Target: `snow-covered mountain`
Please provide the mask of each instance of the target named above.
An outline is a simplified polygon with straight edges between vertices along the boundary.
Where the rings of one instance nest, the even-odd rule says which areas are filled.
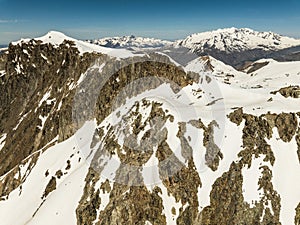
[[[298,54],[300,47],[300,39],[296,39],[284,36],[271,32],[260,32],[245,28],[227,28],[207,32],[195,33],[182,40],[172,41],[174,42],[156,39],[131,36],[116,37],[110,38],[104,38],[97,40],[90,40],[89,43],[93,43],[102,46],[114,48],[120,48],[140,50],[159,48],[169,49],[183,47],[200,56],[209,55],[217,59],[238,69],[242,69],[246,64],[263,58],[271,58],[282,61],[287,61],[300,60],[300,55]]]
[[[12,42],[13,45],[17,45],[21,46],[24,42],[24,44],[28,43],[33,42],[35,43],[40,41],[41,42],[45,44],[50,44],[55,47],[59,47],[59,45],[63,43],[65,40],[70,41],[71,41],[81,54],[86,53],[98,52],[101,53],[108,54],[111,56],[120,57],[118,58],[133,56],[132,52],[129,51],[125,49],[117,49],[99,46],[97,45],[88,43],[84,41],[74,39],[74,38],[69,37],[62,33],[57,31],[50,31],[45,35],[41,37],[38,37],[34,39],[22,39],[16,42]],[[66,46],[69,47],[69,45]]]
[[[44,36],[31,40],[21,40],[10,45],[8,51],[0,56],[0,211],[1,225],[59,225],[63,224],[74,225],[92,224],[101,225],[123,224],[160,225],[271,224],[300,225],[300,182],[298,178],[300,171],[300,82],[300,61],[280,62],[273,59],[262,59],[249,63],[241,72],[211,56],[184,55],[185,51],[179,48],[177,52],[173,48],[139,50],[109,48],[77,40],[58,32],[50,32]]]
[[[173,41],[168,41],[159,39],[140,37],[133,36],[135,35],[119,37],[107,37],[96,40],[89,40],[87,42],[106,47],[117,48],[155,48],[173,46],[182,46],[190,49],[195,52],[199,51],[203,51],[206,49],[217,49],[221,51],[230,52],[243,51],[255,49],[259,49],[269,51],[279,50],[300,45],[300,39],[296,39],[284,36],[271,32],[260,32],[247,28],[227,28],[198,33],[193,34],[182,40]]]
[[[131,35],[132,36],[114,37],[109,37],[96,40],[89,40],[88,42],[102,46],[106,47],[117,48],[159,48],[171,45],[173,44],[173,42],[159,39],[152,38],[138,37]]]
[[[284,36],[271,32],[261,32],[255,31],[251,29],[245,28],[237,29],[239,28],[228,28],[226,29],[220,29],[212,31],[193,34],[189,36],[183,40],[178,41],[177,44],[188,48],[194,51],[202,51],[209,48],[217,49],[221,51],[230,52],[242,51],[254,49],[261,49],[267,51],[274,50],[278,50],[295,46],[300,45],[300,40],[295,39]]]
[[[236,28],[229,28],[225,29],[221,29],[212,31],[193,34],[187,37],[186,39],[177,41],[175,45],[185,47],[199,55],[209,55],[217,59],[238,69],[242,69],[248,63],[264,58],[272,58],[276,60],[287,61],[300,60],[300,58],[298,54],[300,46],[300,39],[291,38],[271,32],[260,32],[245,28],[238,29]]]

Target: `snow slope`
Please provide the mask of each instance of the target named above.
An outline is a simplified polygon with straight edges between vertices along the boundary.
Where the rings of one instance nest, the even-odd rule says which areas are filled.
[[[88,167],[84,160],[87,152],[91,151],[90,146],[96,124],[90,120],[75,135],[66,141],[52,147],[42,154],[34,168],[23,185],[21,194],[18,188],[10,194],[8,200],[0,202],[0,217],[6,219],[1,221],[1,225],[46,224],[76,224],[76,216],[75,211],[83,191],[85,177]],[[238,160],[237,154],[241,145],[241,132],[240,128],[231,123],[224,121],[221,117],[211,114],[211,110],[217,110],[220,105],[215,108],[207,105],[209,101],[209,94],[199,100],[193,94],[193,90],[200,87],[198,83],[187,87],[175,95],[168,86],[163,86],[128,100],[124,107],[116,110],[123,112],[126,107],[130,106],[140,99],[144,99],[150,96],[155,100],[160,102],[174,115],[179,114],[175,118],[186,120],[200,118],[206,123],[214,119],[220,124],[225,123],[220,131],[226,138],[217,141],[224,155],[218,170],[213,172],[201,163],[205,149],[199,143],[198,132],[189,126],[187,135],[191,136],[191,143],[194,149],[201,150],[199,157],[195,158],[195,163],[203,185],[199,190],[198,197],[201,209],[209,204],[209,193],[215,180],[228,170],[231,162]],[[284,99],[276,95],[271,103],[267,102],[268,94],[264,93],[255,93],[245,89],[234,88],[227,84],[216,80],[210,83],[205,83],[207,90],[215,90],[214,97],[218,92],[224,100],[224,115],[228,114],[232,107],[243,107],[246,112],[257,114],[256,108],[260,108],[258,114],[265,113],[270,110],[274,112],[282,112],[282,105],[278,103]],[[294,160],[289,161],[289,166],[285,168],[285,161],[280,160],[283,156],[278,156],[280,158],[274,166],[274,185],[278,188],[279,194],[284,193],[281,218],[283,225],[290,225],[294,215],[291,211],[300,198],[298,190],[300,183],[297,177],[300,172],[300,167],[298,162]],[[256,161],[250,169],[244,168],[243,172],[248,181],[244,183],[245,200],[249,202],[259,199],[256,181],[261,173],[258,165],[261,161]],[[58,180],[57,189],[51,193],[43,200],[41,196],[49,180],[59,169],[68,173]],[[161,184],[163,201],[168,224],[175,224],[172,216],[168,211],[174,206],[179,209],[172,197],[167,195],[165,188]],[[276,157],[284,149],[288,149],[291,153],[291,159],[295,156],[296,143],[292,143],[287,147],[278,145],[276,140],[273,147]],[[299,107],[294,99],[288,99],[284,101],[284,111],[297,111]],[[291,183],[289,192],[285,190],[285,183],[281,183],[283,178]],[[278,63],[263,69],[267,71],[276,71]],[[178,101],[174,111],[168,105],[168,101]],[[67,160],[71,160],[71,167],[69,171],[65,170]],[[100,125],[117,121],[109,118]],[[290,68],[290,63],[285,63],[280,66]],[[169,143],[172,148],[175,139],[170,139]],[[255,82],[263,83],[257,75]],[[174,129],[171,125],[166,125],[169,131]],[[49,171],[50,175],[45,178],[45,171]],[[281,84],[277,79],[272,85]],[[78,143],[78,137],[82,138],[82,143]],[[208,71],[201,75],[209,76]],[[81,156],[82,162],[77,161]],[[148,178],[152,174],[146,174]],[[290,173],[291,169],[295,173]],[[155,181],[150,179],[150,183]],[[177,132],[175,127],[174,134]],[[74,157],[70,158],[73,153]],[[190,103],[194,103],[191,107]]]
[[[279,89],[282,87],[286,87],[292,85],[300,85],[300,61],[288,62],[278,62],[272,59],[262,59],[254,62],[253,64],[267,62],[267,64],[251,73],[247,74],[247,70],[243,71],[238,71],[232,67],[210,56],[200,57],[196,59],[189,62],[185,68],[186,71],[191,71],[199,73],[204,72],[208,72],[217,80],[227,84],[231,84],[235,87],[244,89],[250,92],[257,92],[268,93]]]
[[[83,191],[85,177],[88,170],[88,166],[83,154],[85,148],[89,148],[95,127],[95,121],[89,121],[73,136],[64,142],[55,145],[40,155],[38,161],[22,186],[11,193],[6,201],[0,201],[0,216],[2,225],[47,224],[51,225],[56,224],[76,224],[76,216],[75,211]],[[56,178],[56,190],[45,198],[42,198],[45,188],[51,177],[60,169],[64,174],[60,179]],[[71,161],[71,168],[66,171],[67,159]],[[48,176],[45,175],[46,171],[50,172]],[[81,139],[79,143],[79,136]]]
[[[281,87],[286,87],[292,85],[300,85],[300,61],[288,62],[278,62],[272,59],[266,61],[270,62],[265,66],[257,70],[252,73],[239,78],[240,80],[238,81],[243,88],[252,88],[256,87],[261,86],[267,90],[275,90]],[[257,61],[261,62],[262,60]]]
[[[203,154],[205,150],[198,140],[201,136],[194,127],[188,126],[187,135],[191,137],[192,148],[202,150],[195,160],[196,167],[203,185],[199,190],[198,196],[201,209],[209,204],[209,193],[215,180],[228,170],[231,162],[238,160],[237,154],[241,145],[241,128],[211,113],[212,110],[220,110],[223,105],[223,116],[227,115],[233,107],[243,107],[245,112],[259,115],[268,111],[277,112],[282,112],[282,96],[273,96],[274,100],[270,102],[266,101],[270,96],[267,90],[257,93],[247,88],[235,88],[221,81],[216,80],[208,82],[204,79],[202,84],[194,84],[185,88],[180,92],[175,94],[168,85],[164,85],[128,100],[125,105],[119,108],[98,127],[108,124],[112,125],[119,120],[114,114],[119,111],[123,114],[126,109],[141,99],[149,98],[161,102],[175,117],[175,121],[182,119],[186,122],[191,119],[201,118],[206,124],[214,118],[221,126],[217,132],[221,132],[222,137],[216,142],[224,154],[224,160],[221,161],[219,169],[215,172],[211,171],[207,166],[203,165]],[[0,217],[5,219],[2,223],[3,225],[42,224],[76,224],[75,210],[83,190],[84,180],[88,167],[84,159],[91,150],[90,145],[96,125],[94,121],[89,121],[75,135],[66,141],[52,147],[40,156],[38,162],[22,187],[22,193],[19,188],[12,192],[7,200],[0,202]],[[274,185],[278,188],[279,194],[284,193],[282,208],[281,220],[284,225],[290,225],[294,215],[291,210],[300,198],[297,191],[300,186],[300,182],[296,175],[300,173],[300,165],[296,160],[289,160],[289,166],[285,167],[284,161],[280,155],[283,149],[289,149],[291,159],[295,156],[296,143],[291,142],[289,146],[277,144],[275,136],[271,142],[276,156],[280,159],[274,164]],[[243,185],[245,199],[250,205],[252,201],[259,200],[257,181],[261,173],[259,168],[262,162],[257,158],[251,168],[244,168],[243,172],[246,180]],[[260,74],[249,78],[246,83],[263,83],[265,77],[276,72],[280,74],[278,67],[293,74],[300,69],[300,62],[286,63],[275,62],[256,72]],[[57,189],[48,195],[43,203],[41,197],[50,177],[59,169],[68,173],[58,180]],[[172,197],[167,197],[165,188],[162,184],[162,195],[168,220],[168,224],[174,224],[173,216],[166,210],[176,205]],[[294,99],[284,99],[284,111],[298,111],[299,107]],[[215,98],[223,97],[222,103],[214,107],[207,104],[211,101],[208,91],[212,91]],[[198,60],[189,64],[185,70],[194,70],[203,71],[203,64]],[[287,79],[280,80],[275,75],[274,80],[270,80],[266,88],[284,85]],[[192,91],[200,87],[207,92],[204,97],[199,99],[195,96]],[[283,178],[291,183],[289,192],[285,190],[285,184],[281,182]],[[71,168],[68,172],[64,168],[68,159],[71,160]],[[166,128],[176,134],[176,128],[169,124]],[[200,74],[204,76],[209,76],[214,79],[214,75],[207,71]],[[152,185],[161,183],[160,179],[158,180],[148,180]],[[245,84],[246,80],[237,80],[241,77],[234,77],[240,85]],[[176,143],[174,139],[168,139],[171,147]],[[151,177],[151,170],[147,170],[146,177]],[[291,83],[298,81],[291,76]],[[48,170],[50,174],[47,178],[44,173]],[[232,72],[230,66],[225,68]],[[212,63],[217,67],[217,61]],[[81,156],[82,162],[77,161]],[[76,155],[70,159],[71,154]],[[113,172],[107,170],[107,174]],[[179,205],[175,209],[179,211]],[[290,173],[291,169],[295,173]]]

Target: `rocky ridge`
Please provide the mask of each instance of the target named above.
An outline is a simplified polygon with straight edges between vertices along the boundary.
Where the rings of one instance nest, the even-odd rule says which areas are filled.
[[[224,121],[216,116],[207,116],[204,111],[217,109],[222,96],[214,96],[204,85],[216,85],[218,64],[207,56],[196,60],[203,64],[199,72],[189,70],[172,62],[168,56],[155,53],[150,53],[121,60],[101,52],[79,52],[75,41],[65,40],[58,45],[35,40],[32,40],[15,45],[11,44],[7,52],[0,55],[1,87],[0,136],[1,140],[0,161],[0,213],[5,211],[5,205],[14,200],[16,196],[28,196],[27,184],[32,181],[32,176],[39,174],[43,177],[36,185],[41,187],[33,213],[25,220],[32,223],[43,214],[44,206],[60,192],[64,181],[76,174],[76,169],[83,171],[78,202],[72,206],[77,224],[263,224],[283,224],[287,221],[283,212],[286,208],[286,196],[278,190],[277,177],[275,168],[281,159],[277,157],[279,151],[285,150],[287,155],[293,153],[298,156],[297,163],[300,164],[299,118],[299,110],[284,109],[279,112],[258,113],[246,105],[231,107],[226,108]],[[282,95],[273,94],[267,89],[264,94],[265,104],[275,104],[283,99],[288,104],[296,100],[297,88],[280,86],[276,90]],[[253,181],[260,196],[250,202],[245,192],[245,186],[247,182],[246,171],[255,168],[256,161],[262,159],[258,169],[259,178]],[[65,145],[64,151],[60,152],[62,164],[37,170],[47,158],[47,154],[55,153],[57,146]],[[89,127],[87,132],[92,134],[82,149],[78,149],[82,136],[76,133],[85,127],[86,121],[94,121],[94,127]],[[156,180],[152,180],[148,183],[145,174],[148,162],[155,162],[151,168],[157,172]],[[295,224],[299,224],[299,195],[293,197],[298,201],[288,219],[292,218]],[[203,205],[201,197],[208,182],[212,183],[207,194],[209,201]],[[184,113],[177,106],[178,113],[167,102],[177,100],[183,105]],[[223,132],[224,144],[218,142],[218,133],[222,128],[222,123],[226,124]],[[112,160],[118,163],[113,175],[108,174]],[[241,143],[227,143],[226,138],[236,138],[241,135]],[[225,78],[232,82],[239,77],[239,72],[233,70],[232,76]],[[274,146],[274,142],[288,144],[293,147],[286,149]],[[201,156],[198,152],[203,152],[203,160],[204,172],[199,168]],[[225,89],[232,87],[223,80],[219,85]],[[75,137],[77,145],[64,144]],[[87,169],[83,170],[82,161],[90,162]],[[191,117],[189,113],[189,109],[198,111]],[[236,156],[228,159],[230,152],[236,152]],[[86,147],[89,153],[77,153]],[[207,180],[208,173],[216,179]],[[62,152],[74,152],[66,157]],[[70,214],[62,215],[70,219]],[[256,68],[250,74],[260,70]],[[274,99],[269,102],[270,95]],[[272,105],[267,105],[273,111]],[[46,223],[46,217],[41,221]],[[164,98],[157,98],[158,94]]]

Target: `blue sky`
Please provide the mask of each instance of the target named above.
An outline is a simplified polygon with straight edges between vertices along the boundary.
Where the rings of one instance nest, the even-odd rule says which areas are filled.
[[[116,36],[129,35],[146,36],[167,39],[178,39],[183,38],[192,33],[227,27],[246,27],[261,31],[273,31],[278,33],[300,38],[300,0],[273,1],[267,0],[233,0],[229,1],[211,0],[202,1],[198,0],[173,1],[169,0],[150,0],[146,1],[142,0],[107,0],[103,1],[97,0],[78,1],[74,0],[34,0],[30,1],[22,0],[0,0],[0,44],[6,44],[11,41],[20,39],[22,37],[34,37],[42,35],[46,33],[50,30],[58,30],[78,39],[87,39],[98,38],[108,36]]]

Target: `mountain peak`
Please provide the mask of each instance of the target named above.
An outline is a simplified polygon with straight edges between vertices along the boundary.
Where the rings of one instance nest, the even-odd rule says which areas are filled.
[[[78,40],[74,38],[68,36],[61,32],[57,31],[49,31],[48,33],[40,37],[36,38],[32,40],[40,41],[44,44],[48,43],[54,45],[52,46],[57,47],[61,44],[66,40],[74,42],[75,47],[79,50],[80,54],[82,54],[88,52],[95,52],[107,54],[114,57],[121,58],[131,57],[133,54],[129,50],[123,49],[116,49],[106,48],[90,43],[85,42],[87,41]],[[26,38],[28,39],[22,39],[16,42],[12,42],[13,45],[19,45],[23,43],[28,43],[29,41],[33,39]]]
[[[42,37],[49,37],[47,38],[55,37],[53,38],[57,37],[56,38],[60,37],[67,38],[71,38],[67,36],[63,33],[59,31],[51,30],[53,31],[50,31],[45,35]]]
[[[298,45],[300,45],[300,40],[283,36],[272,32],[265,32],[255,31],[249,28],[237,28],[233,27],[231,28],[227,28],[204,32],[192,34],[185,39],[178,42],[178,44],[191,49],[195,51],[204,50],[208,48],[217,49],[223,51],[230,52],[247,50],[252,49],[275,50],[286,48]]]
[[[131,36],[113,37],[109,37],[103,38],[96,40],[89,40],[90,43],[93,43],[102,46],[106,47],[119,48],[157,48],[173,44],[173,42],[168,41],[159,39],[142,37],[138,37],[134,35],[129,35]]]
[[[40,40],[44,42],[55,44],[59,44],[63,42],[65,40],[70,40],[74,41],[75,39],[72,38],[67,36],[63,33],[58,31],[49,31],[47,34],[41,37],[37,38],[37,40]]]

